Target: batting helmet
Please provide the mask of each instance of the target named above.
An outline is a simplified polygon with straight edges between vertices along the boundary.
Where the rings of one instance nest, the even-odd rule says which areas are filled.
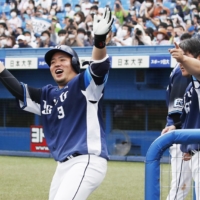
[[[72,66],[76,73],[80,73],[80,66],[79,59],[77,54],[71,47],[64,45],[59,45],[61,46],[57,46],[50,50],[46,53],[44,58],[46,63],[50,66],[51,64],[51,60],[54,54],[58,52],[62,52],[67,54],[68,55],[72,57]]]

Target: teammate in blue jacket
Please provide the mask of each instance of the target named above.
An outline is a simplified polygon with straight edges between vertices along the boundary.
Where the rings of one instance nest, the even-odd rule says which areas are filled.
[[[181,67],[187,70],[188,74],[194,75],[192,81],[187,88],[184,97],[184,105],[181,117],[181,123],[183,129],[195,129],[200,128],[200,109],[199,105],[200,91],[200,81],[199,83],[200,77],[200,41],[195,38],[185,40],[178,45],[176,44],[176,48],[170,50],[171,55],[179,62]],[[200,158],[199,149],[200,149],[198,144],[191,144],[187,145],[181,145],[181,149],[184,154],[182,159],[185,161],[189,161],[189,166],[193,180],[195,181],[196,200],[200,200],[200,176],[199,172],[200,168],[199,159]]]
[[[94,15],[93,30],[95,35],[91,61],[88,67],[84,72],[80,73],[80,67],[78,55],[72,48],[64,45],[59,46],[48,51],[45,55],[45,62],[49,65],[51,74],[58,86],[47,85],[39,89],[31,87],[18,81],[15,77],[0,64],[0,79],[5,86],[19,101],[20,106],[23,110],[31,112],[40,115],[41,114],[44,132],[48,147],[53,157],[58,163],[50,188],[49,200],[85,200],[101,183],[106,175],[108,155],[105,136],[102,112],[102,99],[105,85],[107,81],[110,64],[109,58],[106,52],[105,42],[107,33],[110,31],[113,20],[111,12],[108,8],[105,8],[103,16],[100,20]]]
[[[179,62],[177,64],[170,74],[169,83],[166,92],[166,101],[168,109],[167,122],[166,127],[162,131],[162,135],[171,130],[169,128],[176,126],[176,129],[180,129],[181,127],[180,117],[182,113],[183,105],[183,97],[186,89],[188,85],[191,81],[191,77],[185,69],[179,66]],[[180,149],[180,144],[174,144],[169,148],[169,152],[171,156],[171,172],[172,174],[170,190],[166,200],[174,199],[179,200],[184,200],[190,190],[191,182],[192,178],[189,167],[188,162],[184,162],[182,158],[183,154]],[[181,41],[192,37],[187,33],[183,33],[180,38]]]
[[[166,101],[168,108],[167,122],[166,127],[162,130],[162,134],[164,134],[169,131],[171,127],[175,126],[177,130],[181,128],[180,117],[182,113],[183,103],[183,97],[186,89],[191,80],[191,77],[184,68],[181,68],[178,63],[175,68],[171,72],[169,80],[169,84],[166,91]],[[189,168],[188,162],[184,162],[182,158],[183,154],[180,149],[180,144],[174,144],[170,147],[169,151],[171,156],[171,174],[172,172],[171,187],[169,193],[167,197],[167,200],[175,199],[178,200],[184,200],[190,190],[191,182],[192,179],[191,174]]]

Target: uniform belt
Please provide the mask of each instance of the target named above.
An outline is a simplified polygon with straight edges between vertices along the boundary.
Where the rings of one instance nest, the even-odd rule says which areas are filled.
[[[66,158],[62,161],[60,162],[62,163],[67,161],[75,157],[82,155],[83,154],[75,153],[73,154],[66,157],[68,158]]]

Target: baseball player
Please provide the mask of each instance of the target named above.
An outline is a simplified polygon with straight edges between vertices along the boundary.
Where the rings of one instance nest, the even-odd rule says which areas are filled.
[[[49,195],[49,200],[85,200],[101,183],[106,175],[108,155],[106,144],[104,127],[102,113],[102,99],[105,85],[107,81],[110,64],[109,58],[106,52],[105,42],[107,33],[110,31],[113,20],[110,9],[105,8],[103,16],[100,20],[94,15],[93,27],[94,35],[94,45],[92,53],[92,59],[89,63],[88,67],[84,72],[80,73],[80,67],[78,55],[72,48],[64,45],[59,46],[48,51],[45,55],[45,62],[49,65],[52,76],[57,84],[57,86],[47,85],[39,89],[31,87],[27,84],[21,83],[0,63],[0,79],[7,89],[19,100],[19,104],[22,109],[36,114],[41,115],[43,124],[44,132],[48,147],[53,157],[58,163],[56,170],[51,183]]]
[[[185,129],[200,128],[200,114],[199,109],[200,109],[199,105],[200,89],[200,82],[197,80],[200,80],[200,67],[199,69],[200,63],[200,41],[195,38],[185,40],[178,46],[175,42],[176,48],[170,50],[171,55],[180,63],[181,68],[187,70],[189,74],[194,75],[192,81],[187,88],[184,97],[184,107],[182,111],[181,120],[182,128]],[[181,145],[181,151],[184,152],[183,159],[185,162],[189,161],[188,163],[189,167],[192,177],[195,183],[196,200],[200,200],[200,193],[199,188],[200,184],[199,167],[200,169],[199,160],[200,156],[199,151],[199,145],[195,144],[191,144],[189,145]]]
[[[169,131],[171,127],[175,126],[177,130],[181,128],[181,126],[180,117],[182,113],[183,103],[183,97],[186,89],[189,83],[190,83],[191,77],[187,72],[187,71],[182,68],[178,65],[172,70],[169,80],[169,84],[166,91],[166,101],[168,108],[167,124],[165,128],[162,130],[162,134],[164,134]],[[170,147],[169,151],[171,156],[171,170],[172,174],[171,187],[169,193],[167,197],[167,200],[184,200],[189,192],[192,178],[191,175],[189,168],[188,162],[184,162],[182,158],[183,154],[180,149],[180,144],[174,144]]]

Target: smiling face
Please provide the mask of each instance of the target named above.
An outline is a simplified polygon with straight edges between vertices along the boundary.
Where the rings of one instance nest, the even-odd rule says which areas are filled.
[[[73,68],[71,64],[71,56],[70,56],[63,52],[56,52],[52,57],[50,65],[50,71],[53,77],[57,84],[58,84],[59,88],[63,88],[67,83],[68,82],[77,75]]]

